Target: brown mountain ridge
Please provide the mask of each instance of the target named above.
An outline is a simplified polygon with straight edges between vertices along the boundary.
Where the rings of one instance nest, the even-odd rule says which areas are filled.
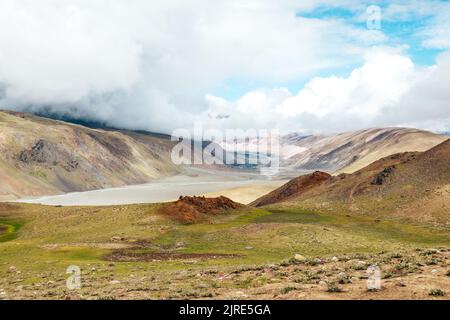
[[[396,154],[381,159],[352,174],[341,174],[337,176],[328,176],[324,173],[318,172],[297,178],[292,180],[278,189],[254,201],[251,205],[258,206],[274,204],[293,205],[319,210],[334,212],[350,212],[357,214],[384,215],[448,225],[450,224],[450,139],[449,139],[425,152],[411,152]],[[295,192],[285,194],[293,185],[299,185]],[[298,184],[298,181],[315,181],[304,186]],[[320,176],[324,179],[313,179]]]

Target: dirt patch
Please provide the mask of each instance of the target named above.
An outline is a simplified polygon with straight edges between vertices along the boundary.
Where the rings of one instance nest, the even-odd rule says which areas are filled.
[[[110,254],[103,257],[103,259],[108,261],[123,262],[143,262],[166,261],[179,260],[198,259],[202,260],[209,259],[232,258],[236,258],[240,255],[230,254],[202,253],[144,253],[132,252],[125,250],[117,250]]]
[[[228,198],[222,196],[214,198],[208,198],[201,196],[185,197],[181,196],[176,202],[170,203],[165,205],[160,208],[159,213],[169,217],[172,219],[185,223],[198,223],[207,220],[209,216],[223,214],[230,210],[241,208],[243,205],[235,202]]]
[[[7,228],[6,226],[0,226],[0,235],[4,234],[5,232],[6,234]]]

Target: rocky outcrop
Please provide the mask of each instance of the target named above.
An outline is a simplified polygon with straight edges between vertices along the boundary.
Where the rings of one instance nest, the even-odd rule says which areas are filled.
[[[214,198],[207,198],[203,196],[192,196],[194,197],[186,196],[187,197],[180,196],[179,200],[175,202],[163,205],[159,211],[161,214],[169,217],[174,220],[184,223],[195,223],[207,220],[208,216],[212,216],[226,213],[226,212],[243,207],[243,205],[237,203],[226,197],[222,196]]]
[[[375,176],[371,183],[373,185],[383,185],[390,176],[395,170],[396,167],[395,166],[391,166],[386,168],[385,169]]]
[[[79,164],[78,161],[67,152],[58,148],[58,146],[51,142],[40,138],[32,148],[28,150],[24,150],[20,153],[18,157],[21,162],[27,164],[31,164],[46,165],[49,167],[56,166],[60,166],[69,172],[73,171],[77,169]]]

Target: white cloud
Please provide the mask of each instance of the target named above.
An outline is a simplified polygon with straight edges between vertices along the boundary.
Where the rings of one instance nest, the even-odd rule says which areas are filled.
[[[69,113],[106,121],[110,124],[144,129],[169,131],[176,126],[185,125],[207,106],[203,98],[205,93],[214,91],[228,79],[239,78],[265,82],[284,82],[313,75],[315,71],[330,67],[335,68],[360,59],[365,46],[384,41],[383,34],[349,27],[342,21],[300,18],[296,16],[297,9],[311,9],[320,2],[252,0],[209,1],[205,0],[184,1],[180,0],[154,1],[135,0],[131,2],[98,0],[68,0],[63,2],[54,0],[3,0],[0,4],[0,107],[37,110],[47,109],[59,113]]]
[[[285,89],[279,89],[250,92],[235,102],[230,102],[211,96],[207,97],[210,107],[217,114],[223,112],[230,115],[224,124],[229,127],[235,123],[241,126],[254,127],[276,127],[285,131],[326,132],[333,132],[358,129],[376,126],[410,125],[437,130],[448,127],[450,116],[450,94],[448,90],[448,84],[450,80],[450,52],[439,57],[437,65],[429,68],[421,69],[415,67],[412,61],[400,51],[389,48],[375,48],[367,52],[364,65],[353,70],[348,77],[317,77],[308,82],[298,94],[294,95]],[[262,106],[257,110],[255,106]]]

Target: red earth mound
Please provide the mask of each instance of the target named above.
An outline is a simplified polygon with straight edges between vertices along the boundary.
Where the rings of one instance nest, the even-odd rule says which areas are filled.
[[[160,213],[169,217],[172,219],[185,223],[195,223],[205,221],[208,217],[225,213],[230,210],[241,208],[243,205],[235,202],[230,199],[223,196],[212,198],[207,198],[203,196],[194,196],[192,197],[188,196],[184,197],[182,196],[175,202],[169,203],[162,206],[159,211]]]
[[[251,205],[256,206],[262,206],[270,204],[275,203],[281,202],[300,194],[305,191],[309,190],[331,179],[331,175],[327,173],[319,171],[298,177],[291,180],[287,183],[279,188],[264,196],[254,201]]]

